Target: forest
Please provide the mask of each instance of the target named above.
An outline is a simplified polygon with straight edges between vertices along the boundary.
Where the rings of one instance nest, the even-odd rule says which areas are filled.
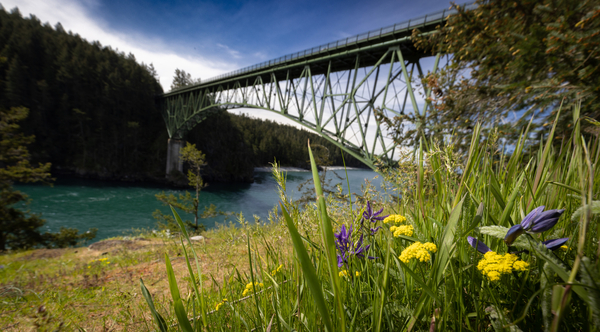
[[[166,152],[168,135],[155,98],[163,92],[152,64],[138,63],[133,54],[127,54],[95,42],[90,42],[75,33],[65,31],[60,23],[53,27],[32,16],[25,19],[16,8],[9,12],[1,9],[0,17],[0,108],[23,107],[29,109],[29,117],[20,123],[25,135],[35,135],[35,140],[29,147],[32,163],[52,163],[52,174],[72,174],[103,179],[134,181],[161,181],[165,176]],[[197,145],[207,156],[206,181],[252,181],[252,167],[267,165],[275,160],[286,166],[307,166],[306,142],[309,138],[316,144],[326,147],[332,164],[342,165],[340,149],[317,135],[275,122],[255,119],[249,115],[237,116],[223,111],[200,124],[189,133],[186,140]],[[360,162],[346,155],[346,164],[361,167]]]

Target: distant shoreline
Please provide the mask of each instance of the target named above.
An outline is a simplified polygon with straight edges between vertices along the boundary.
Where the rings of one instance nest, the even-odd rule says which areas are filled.
[[[350,167],[338,166],[323,166],[322,168],[329,170],[336,171],[347,169],[348,171],[359,170],[370,170],[367,168]],[[310,170],[297,167],[281,167],[279,168],[283,171],[290,172],[310,172]],[[271,172],[272,168],[272,167],[268,166],[265,166],[261,167],[256,167],[254,168],[254,172]]]

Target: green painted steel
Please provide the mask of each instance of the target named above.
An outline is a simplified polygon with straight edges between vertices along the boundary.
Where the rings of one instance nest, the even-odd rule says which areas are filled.
[[[394,160],[394,154],[398,147],[376,114],[392,117],[412,111],[423,116],[430,106],[423,97],[420,113],[418,95],[428,97],[431,91],[414,84],[423,76],[421,61],[430,55],[416,50],[410,38],[413,29],[418,28],[424,34],[434,33],[437,26],[455,12],[447,10],[286,56],[203,81],[199,84],[178,89],[161,95],[159,101],[170,138],[182,139],[186,133],[212,113],[221,109],[244,108],[262,109],[274,112],[319,134],[375,170],[377,163],[388,163]],[[433,70],[437,70],[441,57],[437,54]],[[407,100],[411,103],[407,109]]]

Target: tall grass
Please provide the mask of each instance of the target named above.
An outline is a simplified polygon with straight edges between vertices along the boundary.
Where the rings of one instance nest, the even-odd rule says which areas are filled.
[[[287,229],[293,244],[293,255],[287,255],[274,248],[269,239],[247,230],[249,271],[239,271],[213,289],[202,288],[201,279],[196,277],[188,261],[198,258],[190,242],[181,246],[191,248],[191,258],[186,254],[191,282],[181,292],[166,260],[173,302],[164,319],[155,309],[149,292],[141,285],[159,330],[210,331],[240,330],[257,331],[449,331],[493,330],[500,331],[568,331],[597,330],[600,325],[599,221],[600,203],[598,198],[600,147],[598,136],[581,133],[581,122],[586,121],[599,128],[600,123],[591,119],[581,119],[575,108],[571,138],[555,141],[555,122],[549,135],[540,141],[532,141],[527,128],[511,153],[504,153],[500,133],[491,129],[485,138],[479,125],[475,127],[467,156],[460,156],[449,143],[422,141],[417,152],[400,161],[398,168],[382,171],[388,183],[388,198],[367,194],[371,208],[351,202],[323,196],[315,163],[311,155],[317,201],[302,211],[285,193],[285,176],[274,166],[273,175],[280,185],[280,212],[271,216]],[[565,209],[556,225],[540,233],[524,233],[508,246],[505,237],[510,228],[519,224],[532,210],[543,205],[546,210]],[[481,262],[489,259],[468,243],[469,235],[502,257],[514,257],[521,265],[510,263],[496,278],[484,273]],[[569,238],[563,248],[552,251],[542,240]],[[372,212],[381,208],[381,215]],[[392,217],[380,220],[384,214]]]

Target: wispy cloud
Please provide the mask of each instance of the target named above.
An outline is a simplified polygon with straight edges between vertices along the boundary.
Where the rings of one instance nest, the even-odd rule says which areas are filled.
[[[111,47],[127,54],[132,53],[138,61],[148,64],[152,62],[160,78],[160,82],[165,90],[169,89],[176,68],[187,70],[193,77],[199,77],[205,79],[236,69],[236,65],[232,63],[209,61],[204,57],[197,55],[177,53],[169,50],[178,48],[177,45],[171,45],[157,36],[147,36],[140,33],[126,34],[111,30],[107,24],[97,19],[89,13],[99,4],[95,1],[57,0],[38,1],[34,0],[2,0],[1,4],[7,10],[17,7],[24,17],[35,15],[40,21],[49,23],[53,26],[60,22],[64,29],[78,34],[89,41],[99,41],[102,45]]]
[[[218,43],[216,45],[221,48],[228,52],[232,57],[237,59],[241,58],[240,52],[230,48],[228,46]]]

